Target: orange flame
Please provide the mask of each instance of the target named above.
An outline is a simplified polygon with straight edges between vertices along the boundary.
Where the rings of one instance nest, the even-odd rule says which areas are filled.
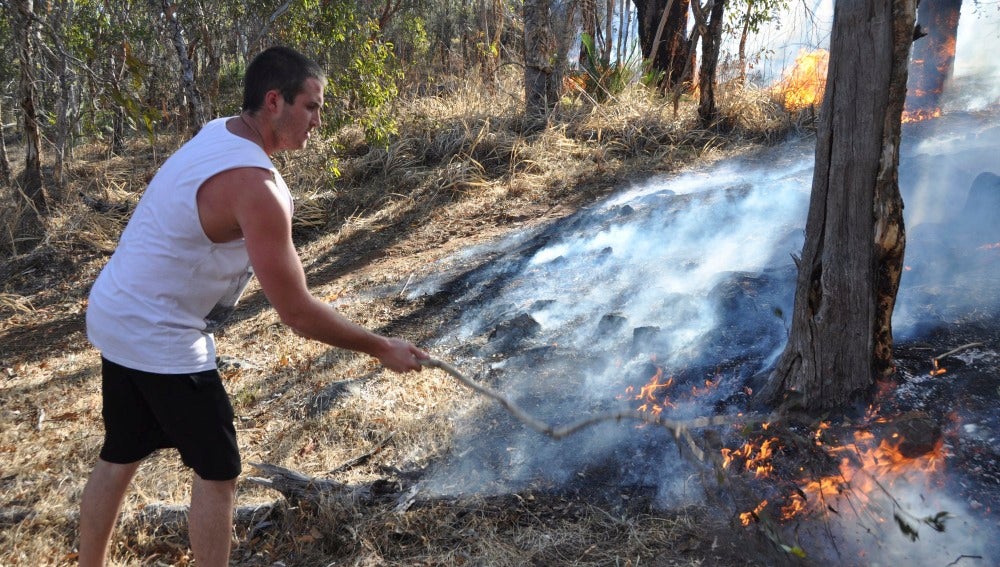
[[[902,113],[901,120],[902,123],[911,123],[942,117],[942,110],[939,108],[935,108],[930,110],[925,110],[905,111]]]
[[[822,49],[809,52],[800,52],[790,73],[776,85],[774,90],[781,99],[785,108],[792,112],[801,110],[819,104],[822,100],[825,89],[829,56],[829,52]]]
[[[721,453],[723,457],[722,468],[726,469],[737,459],[742,459],[744,470],[754,473],[755,478],[766,477],[774,471],[772,461],[775,449],[780,447],[777,437],[762,441],[759,447],[752,443],[746,443],[739,449],[734,450],[727,448],[722,448]]]
[[[932,360],[933,369],[929,373],[930,376],[938,376],[947,372],[947,369],[939,366],[938,358],[937,360],[936,358]]]
[[[744,512],[739,515],[741,522],[743,526],[749,526],[752,521],[759,516],[759,515],[768,504],[768,500],[765,499],[757,505],[752,512]]]
[[[634,395],[632,399],[643,402],[636,411],[644,412],[648,412],[654,415],[660,415],[665,407],[675,407],[672,401],[664,394],[658,394],[663,390],[669,389],[673,385],[674,381],[673,377],[668,377],[665,381],[661,381],[664,373],[662,368],[658,367],[656,372],[647,384],[640,387],[639,393]],[[626,394],[630,396],[636,391],[633,387],[629,386],[626,390]]]
[[[878,488],[891,484],[910,472],[917,471],[928,473],[940,472],[943,466],[943,440],[939,440],[933,451],[915,458],[905,457],[898,448],[903,439],[896,438],[891,441],[883,439],[874,447],[874,436],[868,431],[855,432],[855,442],[843,446],[831,448],[831,453],[841,455],[838,474],[807,481],[801,487],[801,492],[793,495],[789,503],[782,507],[782,519],[789,519],[805,511],[823,509],[826,502],[848,491],[863,502]]]

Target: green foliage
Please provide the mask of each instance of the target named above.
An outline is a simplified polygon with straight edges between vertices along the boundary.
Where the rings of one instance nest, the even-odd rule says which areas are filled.
[[[391,38],[391,43],[395,46],[395,51],[401,62],[409,64],[418,64],[429,60],[431,43],[424,17],[416,14],[407,14],[398,20],[391,30],[383,30],[385,38]]]
[[[597,102],[602,102],[623,92],[632,80],[636,73],[634,65],[630,65],[628,60],[605,63],[599,56],[596,49],[594,38],[585,32],[581,38],[581,44],[584,56],[582,67],[585,72],[585,89]]]
[[[353,121],[361,126],[370,142],[382,145],[396,132],[396,125],[389,105],[397,96],[396,82],[402,75],[396,67],[392,45],[380,40],[380,31],[374,21],[359,18],[354,3],[346,0],[317,1],[308,0],[290,9],[285,21],[289,24],[276,33],[282,42],[303,49],[327,70],[328,82],[325,95],[327,104],[323,128],[328,134]]]
[[[789,0],[729,0],[726,9],[726,23],[724,29],[725,33],[737,35],[742,33],[745,28],[750,33],[759,33],[765,24],[780,29],[779,15],[787,9]]]

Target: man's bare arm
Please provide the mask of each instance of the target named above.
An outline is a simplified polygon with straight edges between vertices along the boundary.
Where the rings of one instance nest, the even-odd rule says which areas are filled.
[[[303,268],[292,240],[291,227],[291,211],[287,200],[276,187],[268,171],[254,170],[259,172],[251,183],[245,183],[232,195],[232,210],[244,237],[252,266],[266,296],[279,315],[282,321],[300,335],[338,347],[369,354],[379,359],[384,366],[394,371],[421,370],[420,360],[428,357],[426,353],[404,340],[384,337],[368,330],[344,317],[328,304],[316,298],[309,292]]]

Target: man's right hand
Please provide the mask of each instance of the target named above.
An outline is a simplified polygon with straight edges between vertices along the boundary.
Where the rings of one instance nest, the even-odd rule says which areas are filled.
[[[419,372],[423,367],[420,360],[425,360],[430,358],[429,354],[409,342],[402,339],[394,338],[385,338],[386,345],[384,350],[376,355],[383,366],[392,371],[401,373],[411,371],[415,371]]]

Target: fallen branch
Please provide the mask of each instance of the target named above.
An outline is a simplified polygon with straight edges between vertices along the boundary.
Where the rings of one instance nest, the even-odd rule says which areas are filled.
[[[246,481],[278,491],[289,500],[294,501],[301,500],[315,502],[319,502],[325,497],[336,495],[355,501],[366,501],[371,499],[371,489],[367,486],[353,486],[333,480],[320,478],[310,477],[294,470],[268,463],[249,463],[256,469],[270,478],[248,477]]]
[[[628,410],[600,413],[563,426],[557,427],[536,419],[503,395],[466,377],[456,367],[446,362],[432,358],[421,361],[422,365],[441,369],[471,389],[496,401],[521,422],[538,432],[557,440],[564,438],[588,427],[607,421],[637,420],[652,425],[656,425],[669,430],[677,441],[684,440],[696,458],[701,462],[706,462],[706,454],[692,437],[689,430],[727,424],[771,421],[769,417],[761,415],[720,416],[702,417],[686,420],[673,420],[661,416],[635,410]]]

